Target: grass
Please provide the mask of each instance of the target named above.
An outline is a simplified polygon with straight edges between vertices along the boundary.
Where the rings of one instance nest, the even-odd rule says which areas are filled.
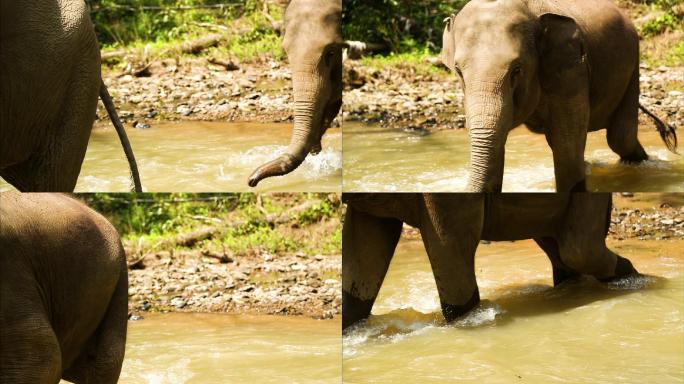
[[[96,13],[94,19],[103,53],[124,48],[130,51],[137,52],[139,57],[170,58],[196,56],[180,54],[178,47],[184,42],[193,40],[211,33],[221,33],[225,35],[225,42],[219,46],[204,50],[199,56],[225,57],[242,61],[250,61],[268,57],[280,61],[284,56],[280,36],[273,28],[270,18],[277,23],[282,19],[282,8],[268,2],[268,18],[264,12],[263,0],[245,0],[241,7],[218,10],[188,10],[182,11],[172,10],[173,6],[184,2],[179,0],[175,2],[167,0],[161,2],[170,8],[164,11],[138,11],[131,14],[123,13],[117,17],[112,15],[106,17]],[[190,1],[190,3],[213,3],[207,0]],[[111,59],[108,64],[119,64],[119,59]],[[132,0],[141,7],[145,0]]]
[[[391,53],[387,55],[376,55],[363,57],[360,62],[365,66],[379,70],[390,67],[410,67],[414,69],[417,75],[423,75],[444,74],[445,70],[428,62],[427,59],[439,55],[437,53],[425,48],[398,53]]]
[[[133,247],[139,252],[160,251],[160,245],[173,250],[207,250],[218,253],[229,252],[233,254],[290,254],[302,252],[306,255],[320,254],[324,255],[339,254],[341,250],[341,230],[340,226],[341,204],[337,195],[319,194],[276,194],[270,195],[238,194],[89,194],[80,196],[89,205],[107,217],[121,234],[123,242]],[[191,247],[177,245],[173,240],[182,234],[193,232],[206,227],[214,227],[219,234],[210,239],[199,241]]]

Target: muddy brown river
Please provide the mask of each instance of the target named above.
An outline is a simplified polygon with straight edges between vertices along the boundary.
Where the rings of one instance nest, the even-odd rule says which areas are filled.
[[[470,152],[467,130],[443,131],[430,134],[406,132],[396,129],[365,125],[358,123],[344,123],[344,170],[343,191],[350,192],[394,191],[401,192],[456,192],[464,190],[467,184]],[[587,186],[590,191],[684,192],[684,158],[667,150],[656,130],[639,133],[639,139],[652,159],[638,165],[619,164],[619,157],[609,149],[604,131],[589,133],[585,155],[587,166]],[[555,187],[552,153],[543,135],[533,134],[522,126],[510,132],[506,146],[506,162],[503,181],[503,190],[508,192],[553,191]]]
[[[354,329],[343,338],[343,375],[346,383],[449,383],[681,383],[684,377],[684,239],[655,241],[626,240],[609,242],[611,249],[629,258],[638,270],[649,276],[627,279],[611,284],[602,284],[588,277],[553,289],[550,263],[533,241],[503,242],[480,246],[477,252],[476,269],[482,305],[454,324],[444,325],[435,285],[421,240],[402,239],[368,323]]]
[[[147,314],[144,321],[129,321],[126,353],[119,384],[180,384],[245,383],[249,382],[270,383],[328,383],[335,384],[341,382],[341,369],[340,365],[341,347],[340,335],[341,323],[340,318],[329,320],[317,320],[301,317],[267,316],[239,316],[235,315],[174,313],[170,314]]]
[[[139,166],[143,188],[147,192],[205,192],[274,191],[303,192],[339,192],[342,174],[341,133],[340,129],[330,129],[325,135],[322,144],[324,150],[316,156],[309,156],[299,168],[287,176],[271,178],[262,181],[257,188],[248,188],[247,178],[255,168],[284,151],[289,143],[292,124],[223,123],[213,122],[187,121],[178,123],[153,124],[151,129],[127,129],[127,134],[131,142]],[[116,133],[110,123],[94,126],[75,192],[130,192],[129,168]],[[12,189],[5,181],[0,179],[0,190]]]

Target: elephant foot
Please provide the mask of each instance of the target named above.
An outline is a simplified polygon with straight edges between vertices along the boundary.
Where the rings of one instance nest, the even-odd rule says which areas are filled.
[[[366,319],[370,314],[375,299],[363,300],[356,297],[344,290],[342,291],[342,329],[344,330],[362,320]]]
[[[582,275],[578,273],[567,269],[553,268],[553,278],[554,286],[557,286],[568,280],[575,280]]]
[[[623,156],[621,156],[620,162],[624,164],[638,164],[646,160],[649,158],[647,154],[643,148],[639,146],[639,148],[636,152],[629,155]]]
[[[460,305],[456,305],[450,304],[440,301],[443,315],[445,319],[448,323],[453,321],[464,315],[478,305],[480,301],[479,291],[475,289],[475,291],[469,300],[464,304]]]
[[[638,271],[637,271],[629,260],[620,256],[617,256],[617,259],[614,276],[609,278],[603,279],[598,279],[603,282],[608,282],[622,278],[628,276],[639,275]]]

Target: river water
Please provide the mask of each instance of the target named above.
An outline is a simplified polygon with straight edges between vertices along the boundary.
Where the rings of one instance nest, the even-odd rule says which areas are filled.
[[[340,318],[324,321],[300,317],[268,316],[243,316],[219,314],[199,314],[176,313],[172,314],[148,314],[143,321],[129,321],[125,361],[119,382],[123,384],[248,383],[341,383],[341,365]]]
[[[553,288],[550,263],[533,241],[505,242],[479,245],[475,267],[483,304],[455,324],[444,325],[435,285],[421,240],[402,239],[368,323],[352,329],[343,339],[343,375],[346,383],[450,383],[682,383],[684,379],[684,239],[656,241],[627,240],[608,243],[612,250],[630,259],[639,271],[650,276],[629,279],[613,284],[601,284],[590,278]]]
[[[467,130],[444,131],[428,134],[347,122],[344,126],[344,192],[384,191],[411,192],[429,191],[438,192],[459,192],[467,186],[470,150]],[[585,155],[587,165],[587,186],[590,191],[684,192],[684,157],[668,152],[657,131],[639,132],[639,139],[651,159],[639,165],[625,165],[619,163],[619,157],[609,149],[604,131],[589,133]],[[544,191],[553,191],[555,187],[552,152],[543,135],[531,133],[523,126],[510,132],[506,146],[506,163],[503,181],[503,190],[511,192]]]
[[[310,155],[299,168],[287,176],[265,179],[255,189],[247,186],[247,178],[258,166],[283,152],[289,143],[292,124],[227,123],[186,121],[178,123],[153,124],[151,129],[126,129],[140,170],[143,189],[147,192],[199,192],[278,191],[301,192],[339,192],[342,174],[342,137],[340,129],[331,129],[324,135],[322,152],[315,156]],[[129,167],[117,135],[111,124],[94,126],[75,192],[130,192]],[[0,190],[12,189],[10,185],[0,179]]]

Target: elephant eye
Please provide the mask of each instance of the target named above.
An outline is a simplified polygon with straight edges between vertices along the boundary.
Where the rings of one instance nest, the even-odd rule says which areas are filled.
[[[511,73],[511,81],[514,82],[517,80],[522,73],[522,69],[521,65],[517,64],[512,68]]]

